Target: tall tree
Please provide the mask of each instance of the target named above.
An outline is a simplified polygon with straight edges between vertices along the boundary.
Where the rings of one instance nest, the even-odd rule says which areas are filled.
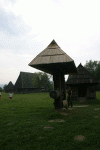
[[[100,80],[100,61],[95,61],[89,60],[91,61],[86,61],[86,64],[84,66],[87,70],[93,74],[96,78]]]
[[[6,83],[3,87],[4,91],[6,91],[7,84]]]
[[[95,76],[96,74],[96,76],[99,80],[100,82],[100,60],[97,66]]]
[[[95,61],[89,60],[91,61],[86,61],[86,64],[84,66],[87,70],[93,74],[96,79],[98,79],[99,83],[100,81],[100,61]],[[100,83],[97,87],[98,90],[100,90]]]
[[[2,92],[2,87],[0,87],[0,92]]]
[[[46,73],[38,72],[39,73],[34,73],[34,77],[33,82],[34,87],[39,88],[43,88],[47,91],[49,91],[53,89],[53,83],[51,82],[49,77]]]

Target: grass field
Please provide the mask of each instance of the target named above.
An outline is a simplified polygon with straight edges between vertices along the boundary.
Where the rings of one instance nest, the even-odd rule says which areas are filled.
[[[66,111],[58,112],[54,110],[53,101],[54,100],[49,97],[49,93],[42,93],[22,94],[15,94],[14,93],[13,98],[10,102],[10,100],[8,97],[8,93],[2,93],[2,97],[0,100],[0,150],[100,150],[100,92],[97,92],[97,100],[81,103],[77,102],[73,102],[73,108],[68,108]],[[80,106],[84,106],[84,105],[88,107],[77,107]]]

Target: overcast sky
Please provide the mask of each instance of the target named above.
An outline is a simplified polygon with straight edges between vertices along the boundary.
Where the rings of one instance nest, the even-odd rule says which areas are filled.
[[[0,84],[7,84],[11,81],[15,83],[19,75],[20,71],[29,72],[35,72],[40,71],[28,66],[28,65],[36,55],[46,48],[54,38],[63,51],[65,51],[74,61],[77,67],[80,63],[84,64],[91,59],[91,60],[95,60],[100,61],[100,0],[0,0]]]

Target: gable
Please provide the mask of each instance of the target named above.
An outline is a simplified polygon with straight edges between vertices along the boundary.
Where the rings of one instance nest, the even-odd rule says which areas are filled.
[[[68,79],[66,83],[69,84],[77,84],[86,83],[89,84],[87,83],[91,84],[89,83],[95,84],[99,83],[98,82],[92,74],[80,64],[77,68],[78,72],[78,75],[69,75]]]
[[[15,88],[34,88],[33,84],[34,74],[32,73],[24,72],[20,72],[20,74],[15,84]]]

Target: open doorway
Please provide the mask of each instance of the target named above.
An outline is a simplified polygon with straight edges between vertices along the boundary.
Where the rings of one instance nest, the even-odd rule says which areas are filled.
[[[87,91],[87,87],[86,86],[81,84],[81,85],[78,86],[78,97],[86,97]]]

